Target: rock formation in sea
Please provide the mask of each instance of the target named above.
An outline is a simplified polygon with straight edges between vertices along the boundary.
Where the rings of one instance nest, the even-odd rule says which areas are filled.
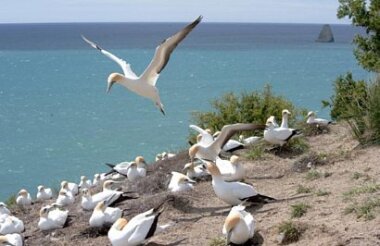
[[[323,26],[317,39],[316,42],[334,42],[334,38],[330,25],[327,24]]]

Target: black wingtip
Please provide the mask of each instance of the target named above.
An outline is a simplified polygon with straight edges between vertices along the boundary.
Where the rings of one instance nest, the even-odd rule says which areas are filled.
[[[116,165],[110,163],[106,163],[104,164],[113,169]]]

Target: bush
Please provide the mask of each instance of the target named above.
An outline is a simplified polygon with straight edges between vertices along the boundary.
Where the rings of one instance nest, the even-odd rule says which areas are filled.
[[[380,144],[380,75],[377,75],[376,79],[371,83],[367,83],[361,80],[357,81],[353,80],[352,75],[349,73],[345,76],[340,76],[335,82],[335,94],[331,98],[331,102],[323,101],[324,106],[331,106],[331,118],[339,120],[345,120],[349,125],[355,138],[357,138],[361,144],[374,144],[372,143]]]
[[[224,95],[219,99],[215,99],[211,101],[211,105],[214,111],[208,112],[193,112],[192,115],[193,121],[199,126],[204,129],[209,128],[214,131],[221,129],[224,125],[238,123],[257,123],[264,124],[269,116],[274,115],[278,121],[280,121],[283,108],[284,109],[288,109],[293,114],[289,120],[289,124],[292,125],[296,122],[297,117],[306,111],[297,108],[288,100],[281,96],[273,94],[270,86],[267,84],[262,92],[252,91],[254,92],[244,92],[239,95],[231,92]]]

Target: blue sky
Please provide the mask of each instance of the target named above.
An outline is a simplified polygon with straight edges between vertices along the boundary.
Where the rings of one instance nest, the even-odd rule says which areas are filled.
[[[2,0],[0,11],[0,23],[19,23],[42,22],[161,22],[187,22],[193,19],[201,13],[204,17],[204,22],[258,22],[281,23],[330,23],[345,24],[350,22],[347,20],[339,20],[336,16],[336,11],[338,7],[338,0]]]

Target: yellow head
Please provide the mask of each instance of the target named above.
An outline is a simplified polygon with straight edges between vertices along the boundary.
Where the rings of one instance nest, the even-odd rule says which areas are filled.
[[[111,90],[111,86],[112,87],[114,83],[119,83],[119,82],[124,80],[125,77],[122,75],[118,73],[111,73],[108,78],[107,83],[107,93]]]
[[[21,189],[18,193],[19,196],[27,197],[28,193],[25,189]]]
[[[104,212],[106,208],[106,206],[105,201],[102,201],[98,203],[94,209],[94,210]]]
[[[290,111],[286,109],[285,109],[283,110],[282,111],[282,116],[289,115],[291,115]]]
[[[191,162],[193,162],[196,155],[199,150],[200,146],[197,144],[194,145],[189,148],[189,156],[191,160]]]
[[[116,230],[122,231],[125,226],[126,226],[128,222],[127,219],[123,218],[120,218],[115,222],[114,227]]]
[[[206,165],[205,163],[208,172],[213,176],[221,176],[220,170],[218,168],[215,163],[211,162],[206,162]]]
[[[141,167],[145,167],[147,164],[145,160],[142,156],[137,156],[135,159],[135,161],[137,165],[137,166]]]
[[[226,229],[227,235],[227,243],[231,242],[230,241],[230,238],[232,230],[234,229],[241,219],[240,215],[237,213],[230,213],[227,217],[224,224],[224,228]]]
[[[232,155],[230,158],[230,162],[235,165],[239,163],[239,157],[235,155]]]

